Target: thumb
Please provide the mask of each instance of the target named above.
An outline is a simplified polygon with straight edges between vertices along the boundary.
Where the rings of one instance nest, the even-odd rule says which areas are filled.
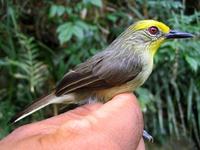
[[[133,94],[129,93],[125,93],[116,96],[110,101],[105,104],[101,107],[92,113],[91,115],[87,116],[90,121],[91,122],[97,125],[94,126],[100,129],[104,129],[103,131],[106,135],[115,140],[122,148],[127,147],[128,150],[129,146],[132,150],[134,148],[136,149],[140,141],[142,136],[143,126],[143,119],[141,110],[136,98]],[[94,121],[97,120],[99,121]]]

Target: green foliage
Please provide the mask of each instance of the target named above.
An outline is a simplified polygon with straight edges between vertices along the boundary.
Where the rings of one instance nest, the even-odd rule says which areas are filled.
[[[61,0],[57,1],[13,1],[10,0],[6,1],[0,1],[1,6],[0,13],[0,70],[1,74],[0,79],[0,137],[4,137],[13,127],[6,124],[13,115],[21,110],[34,99],[53,89],[57,83],[67,71],[96,53],[98,51],[104,48],[120,34],[124,29],[137,20],[149,18],[156,19],[169,24],[171,28],[191,32],[196,36],[192,39],[167,41],[160,49],[155,59],[155,64],[153,73],[143,87],[138,89],[136,93],[141,104],[145,120],[145,127],[154,137],[155,141],[164,142],[168,136],[179,138],[186,137],[195,141],[196,145],[200,147],[200,97],[199,93],[200,89],[200,32],[199,28],[200,24],[200,10],[197,0],[190,3],[186,1],[162,0],[140,0],[128,1],[84,0],[75,1],[69,0],[65,1]],[[39,112],[26,119],[30,122],[43,117],[43,113]],[[53,111],[49,107],[47,113]]]
[[[102,5],[102,0],[83,0],[83,3],[87,4],[91,4],[98,7],[102,7],[103,3]]]
[[[86,34],[90,31],[92,30],[92,26],[89,26],[89,25],[82,21],[78,20],[79,21],[71,22],[64,23],[60,25],[59,25],[57,29],[58,37],[59,40],[61,45],[68,41],[72,39],[72,36],[75,36],[78,40],[82,40],[83,39],[85,34]]]
[[[18,34],[20,35],[17,35],[19,42],[20,46],[21,46],[18,57],[18,60],[13,60],[8,58],[7,62],[9,66],[10,65],[13,65],[17,67],[16,72],[13,73],[13,76],[18,79],[24,80],[28,82],[27,85],[32,93],[34,93],[36,88],[38,88],[40,89],[42,85],[45,81],[48,75],[47,67],[43,62],[38,60],[39,56],[39,50],[34,42],[34,40],[32,37],[30,38],[27,37],[22,34]]]

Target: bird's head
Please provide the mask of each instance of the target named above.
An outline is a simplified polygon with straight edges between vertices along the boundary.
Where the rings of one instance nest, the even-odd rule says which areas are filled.
[[[151,54],[153,55],[155,54],[157,50],[163,42],[164,41],[167,39],[184,38],[188,38],[193,37],[193,35],[189,33],[172,30],[166,25],[164,23],[153,20],[141,20],[143,21],[139,21],[132,25],[128,28],[129,32],[131,30],[133,34],[134,40],[139,45],[143,45],[148,46],[148,50],[149,49]]]

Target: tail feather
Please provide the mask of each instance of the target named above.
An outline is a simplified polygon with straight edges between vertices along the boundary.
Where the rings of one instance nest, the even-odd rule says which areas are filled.
[[[52,93],[46,96],[41,98],[34,102],[23,111],[21,112],[11,119],[11,122],[14,123],[15,123],[20,120],[37,111],[41,109],[50,104],[54,103],[54,99],[56,99],[56,97],[54,93]]]

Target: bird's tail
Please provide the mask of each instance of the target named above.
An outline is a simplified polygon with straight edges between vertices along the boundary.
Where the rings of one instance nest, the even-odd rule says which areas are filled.
[[[55,99],[57,98],[54,93],[52,93],[44,97],[40,98],[36,101],[34,102],[23,111],[21,112],[11,119],[11,122],[14,123],[22,119],[35,112],[39,110],[40,109],[41,109],[50,104],[55,103],[54,100]]]

